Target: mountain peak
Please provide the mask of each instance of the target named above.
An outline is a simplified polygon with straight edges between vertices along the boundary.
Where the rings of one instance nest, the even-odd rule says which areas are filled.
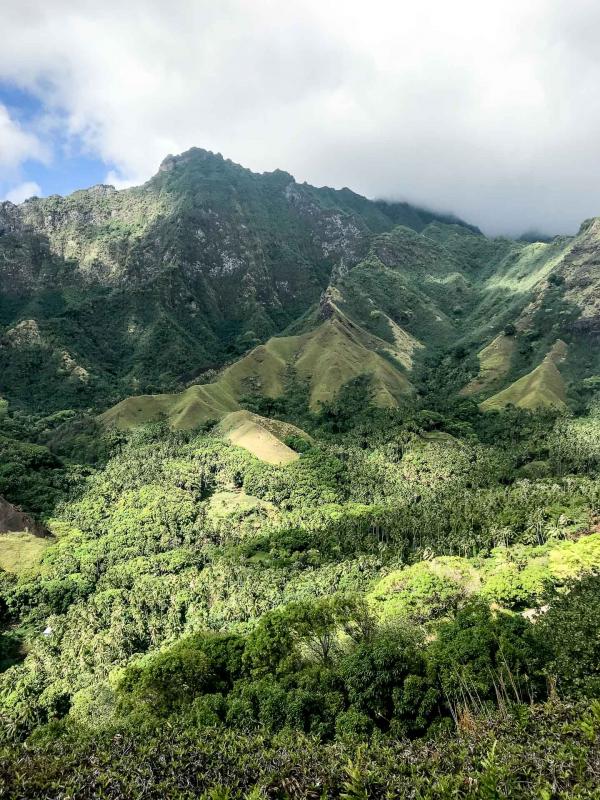
[[[209,161],[213,160],[222,162],[224,160],[222,154],[213,152],[199,147],[193,147],[177,155],[169,154],[164,158],[159,167],[158,172],[170,172],[179,166],[183,166],[192,162]]]

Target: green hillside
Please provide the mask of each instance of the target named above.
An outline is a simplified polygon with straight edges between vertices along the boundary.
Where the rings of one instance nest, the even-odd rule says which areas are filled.
[[[215,434],[221,436],[227,441],[246,450],[259,459],[269,464],[282,465],[290,463],[299,459],[299,454],[286,445],[285,440],[292,438],[303,440],[308,444],[310,437],[300,429],[295,426],[275,420],[271,420],[246,411],[236,411],[225,416],[214,430]]]
[[[301,183],[282,171],[258,175],[212,153],[193,150],[166,160],[148,184],[118,192],[107,186],[0,207],[0,487],[6,532],[0,532],[0,798],[214,800],[302,799],[373,800],[596,799],[600,769],[600,399],[599,220],[586,221],[576,236],[534,241],[491,238],[456,218]]]
[[[125,428],[166,419],[174,428],[194,428],[210,420],[218,420],[230,412],[240,408],[239,403],[247,395],[253,393],[272,398],[279,397],[285,393],[287,376],[292,372],[307,385],[309,407],[315,412],[324,403],[332,400],[343,386],[359,376],[368,375],[372,381],[375,404],[380,407],[397,407],[412,388],[400,362],[412,346],[410,338],[397,332],[398,344],[384,341],[356,325],[331,303],[328,312],[332,315],[307,334],[271,339],[225,370],[215,383],[191,387],[179,394],[143,396],[128,398],[102,414],[100,418],[104,424]],[[398,366],[386,359],[386,355],[397,356]]]
[[[356,264],[367,250],[370,236],[402,224],[421,230],[434,219],[454,220],[403,204],[374,203],[348,190],[321,189],[298,183],[286,172],[256,174],[216,154],[198,149],[165,160],[156,176],[144,185],[120,191],[102,185],[64,197],[34,198],[19,206],[0,203],[0,391],[13,402],[48,411],[66,407],[104,407],[128,394],[177,391],[197,376],[245,353],[253,346],[280,332],[318,300],[339,263]],[[40,333],[34,338],[15,337],[13,330],[24,321]],[[81,372],[68,367],[72,361]]]
[[[463,355],[462,387],[457,373],[447,390],[456,393],[477,376],[475,358],[511,324],[517,330],[510,374],[470,385],[469,394],[480,395],[489,385],[498,392],[537,367],[557,337],[571,346],[567,382],[579,382],[596,373],[597,364],[583,364],[584,339],[596,330],[598,288],[594,260],[598,245],[598,221],[586,221],[578,235],[539,243],[487,238],[466,223],[401,204],[373,202],[346,190],[319,189],[298,183],[286,172],[255,174],[215,154],[195,149],[165,160],[156,176],[143,186],[120,191],[102,185],[65,197],[35,198],[17,207],[5,202],[0,206],[0,276],[5,276],[0,293],[0,394],[29,412],[91,408],[100,412],[130,395],[164,395],[215,382],[216,373],[262,344],[315,328],[314,314],[324,292],[335,292],[338,311],[360,328],[392,346],[392,358],[406,369],[417,369],[458,349]],[[395,403],[402,392],[394,373],[368,355],[359,371],[347,336],[331,327],[306,355],[304,377],[324,344],[340,354],[326,363],[311,392],[311,407],[331,398],[342,383],[362,372],[375,374],[381,404]],[[194,398],[192,419],[206,419],[214,404],[218,416],[237,407],[221,395]],[[366,347],[379,353],[382,344],[370,342]],[[281,389],[266,385],[267,395]],[[338,374],[329,387],[330,370]]]
[[[567,354],[567,347],[564,342],[558,340],[539,366],[530,373],[521,378],[502,391],[484,401],[481,405],[482,410],[488,411],[502,408],[509,404],[526,409],[534,409],[548,407],[564,410],[566,406],[566,397],[565,384],[558,367]]]
[[[512,358],[515,347],[514,337],[508,337],[503,332],[477,354],[479,365],[479,373],[461,390],[461,394],[471,395],[485,390],[488,386],[498,382],[510,371]]]
[[[165,417],[176,427],[194,427],[240,407],[251,393],[277,399],[285,393],[291,377],[305,385],[309,407],[313,412],[333,401],[344,385],[361,376],[370,376],[376,406],[387,407],[402,405],[424,380],[436,382],[441,393],[474,397],[487,411],[510,404],[525,408],[546,407],[566,408],[570,401],[600,369],[600,360],[584,345],[594,312],[589,293],[575,290],[563,275],[574,252],[580,252],[593,229],[584,226],[578,238],[533,244],[488,239],[459,225],[448,226],[437,222],[419,233],[402,226],[372,237],[364,259],[333,274],[330,286],[287,330],[290,335],[272,337],[226,369],[212,382],[190,387],[181,394],[131,398],[102,414],[103,421],[124,427]],[[562,372],[545,356],[560,337],[571,353]]]

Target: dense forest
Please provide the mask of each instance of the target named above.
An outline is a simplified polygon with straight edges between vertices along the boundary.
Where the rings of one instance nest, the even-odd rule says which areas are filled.
[[[19,265],[28,285],[1,294],[0,496],[39,527],[0,533],[0,796],[10,798],[346,798],[597,798],[600,781],[600,387],[593,273],[597,220],[584,224],[578,237],[531,243],[487,238],[460,221],[297,184],[285,173],[258,176],[202,151],[171,160],[145,188],[31,201],[2,213],[27,217],[0,234],[4,264]],[[250,294],[216,266],[218,241],[229,250],[236,225],[248,241],[253,224]],[[301,295],[284,286],[291,273],[311,262],[309,288]],[[208,248],[201,275],[189,272],[197,247]],[[124,356],[127,330],[135,332],[136,350]],[[193,291],[212,306],[195,315]],[[221,228],[206,209],[223,208]],[[115,322],[103,341],[100,332],[112,313]],[[143,286],[144,253],[153,276]],[[64,256],[66,238],[80,249]],[[60,288],[49,297],[49,274]]]
[[[158,423],[126,433],[95,434],[98,446],[83,465],[40,444],[13,447],[9,476],[21,467],[28,476],[17,497],[53,514],[48,523],[57,540],[45,550],[40,566],[2,575],[2,787],[7,796],[162,797],[298,796],[407,797],[595,796],[599,767],[597,737],[600,726],[600,575],[599,415],[594,404],[579,419],[521,411],[484,414],[469,400],[443,412],[417,408],[400,412],[354,406],[366,386],[347,386],[343,400],[312,416],[292,394],[281,401],[309,435],[288,440],[301,458],[285,466],[270,466],[206,430],[174,431]],[[84,452],[92,434],[70,422],[72,453]],[[24,435],[25,419],[7,415],[15,437]]]

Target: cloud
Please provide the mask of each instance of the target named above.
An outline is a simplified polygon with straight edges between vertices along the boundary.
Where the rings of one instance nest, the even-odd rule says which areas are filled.
[[[48,153],[45,147],[35,135],[24,130],[10,115],[8,109],[0,103],[0,172],[5,173],[16,170],[27,159],[47,160]]]
[[[4,199],[16,204],[18,204],[31,197],[36,196],[41,196],[42,192],[41,187],[36,182],[30,181],[26,181],[15,186],[5,194]]]
[[[136,179],[135,177],[125,177],[120,173],[114,170],[109,170],[105,178],[105,183],[114,187],[117,189],[122,189],[129,188],[139,183],[145,176]]]
[[[0,42],[0,79],[12,81],[41,99],[50,119],[60,121],[65,139],[75,141],[104,161],[112,183],[123,185],[147,179],[165,155],[196,145],[216,150],[256,170],[282,168],[311,183],[351,187],[370,196],[405,199],[460,214],[491,232],[513,232],[534,227],[553,232],[571,232],[586,217],[600,213],[600,48],[600,6],[591,0],[574,0],[566,6],[561,0],[423,1],[360,0],[252,0],[184,0],[167,4],[163,0],[93,1],[4,0]]]

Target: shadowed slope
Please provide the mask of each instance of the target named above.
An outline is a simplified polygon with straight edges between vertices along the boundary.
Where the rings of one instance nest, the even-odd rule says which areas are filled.
[[[514,338],[501,333],[488,345],[478,353],[479,367],[479,373],[461,390],[460,394],[468,396],[482,391],[507,374],[510,370],[511,360],[515,346]]]
[[[294,335],[272,337],[222,372],[215,384],[194,386],[181,393],[130,398],[104,414],[102,419],[124,428],[165,417],[173,427],[191,428],[240,408],[240,400],[249,395],[277,398],[284,394],[291,376],[299,379],[307,385],[309,408],[314,412],[335,398],[342,386],[362,375],[370,375],[375,405],[394,408],[412,388],[406,375],[428,350],[452,349],[469,354],[478,349],[479,373],[469,382],[463,379],[463,395],[494,394],[482,403],[483,410],[515,404],[528,409],[549,406],[562,408],[566,402],[565,383],[554,362],[541,361],[559,335],[572,343],[575,336],[596,330],[598,314],[588,284],[595,285],[593,262],[598,245],[598,224],[590,220],[575,238],[561,237],[550,243],[527,244],[503,239],[492,240],[455,225],[430,224],[421,234],[402,226],[371,238],[367,255],[355,265],[341,266],[321,298],[318,310],[307,310],[289,329]],[[584,373],[575,343],[565,378],[571,382],[574,374]],[[523,377],[506,387],[516,368]],[[500,332],[509,324],[515,329],[511,336]]]
[[[420,231],[435,220],[457,223],[457,219],[398,203],[373,202],[352,192],[299,184],[285,171],[257,174],[214,153],[194,148],[183,154],[166,158],[155,176],[142,186],[117,191],[111,186],[98,186],[63,197],[32,198],[20,205],[0,201],[0,393],[35,410],[103,407],[128,394],[177,391],[207,370],[216,368],[282,331],[317,303],[336,269],[353,267],[366,255],[371,237],[401,224]],[[19,335],[6,344],[1,340],[25,321],[40,332],[35,341]]]

